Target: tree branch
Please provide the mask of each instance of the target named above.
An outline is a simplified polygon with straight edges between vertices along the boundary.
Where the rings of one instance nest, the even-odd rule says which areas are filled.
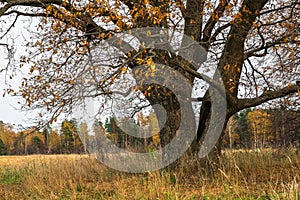
[[[202,42],[207,42],[211,40],[211,38],[212,32],[215,26],[215,25],[218,21],[216,20],[216,16],[220,17],[224,12],[229,2],[229,0],[224,1],[226,2],[222,1],[221,1],[217,7],[213,12],[213,13],[206,24],[203,30],[203,37]],[[210,44],[208,42],[208,44],[204,46],[206,50],[208,49]],[[223,30],[222,27],[219,31],[218,29],[215,34],[222,31]],[[229,24],[225,26],[227,26],[229,27],[230,24]],[[226,28],[228,27],[224,27]],[[216,37],[215,35],[214,37]]]
[[[228,38],[218,65],[218,69],[222,75],[224,84],[225,84],[226,90],[231,90],[233,96],[237,97],[239,81],[244,61],[244,51],[245,41],[249,32],[250,31],[257,16],[264,6],[269,0],[244,0],[239,12],[242,15],[234,20],[228,35]],[[227,68],[223,66],[228,66]]]
[[[251,57],[262,57],[266,56],[268,52],[267,50],[276,46],[277,45],[285,44],[289,43],[292,44],[296,44],[300,42],[296,40],[290,40],[286,41],[287,38],[291,36],[285,36],[283,37],[278,39],[272,42],[267,42],[266,44],[245,53],[244,58],[245,60]],[[257,52],[263,51],[261,50],[264,50],[264,52],[260,54],[257,54]]]
[[[254,107],[273,99],[279,98],[298,92],[300,89],[300,81],[297,81],[296,84],[287,86],[278,90],[272,91],[266,90],[263,94],[258,97],[254,98],[250,98],[242,99],[238,100],[237,111],[242,110],[246,108]]]

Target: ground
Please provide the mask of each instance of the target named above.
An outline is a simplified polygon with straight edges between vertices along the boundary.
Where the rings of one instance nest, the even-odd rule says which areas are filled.
[[[92,155],[43,155],[21,156],[4,156],[0,157],[0,199],[169,199],[256,199],[298,199],[300,194],[300,188],[298,184],[300,180],[300,154],[293,149],[285,150],[268,150],[258,151],[239,151],[227,150],[223,154],[221,167],[217,171],[214,177],[208,177],[202,174],[198,171],[189,170],[188,160],[175,172],[160,171],[143,174],[131,174],[119,172],[106,167],[100,163]]]

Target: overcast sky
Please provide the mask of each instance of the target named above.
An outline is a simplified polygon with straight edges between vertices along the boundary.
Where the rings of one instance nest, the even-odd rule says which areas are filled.
[[[7,86],[5,82],[5,72],[0,73],[0,120],[6,123],[17,124],[23,124],[26,117],[25,116],[26,113],[20,112],[20,107],[18,103],[18,98],[9,96],[10,95],[6,95],[3,98],[4,90]],[[3,51],[3,50],[2,46],[0,52],[2,56],[0,58],[0,62],[1,68],[6,65],[7,61],[3,55],[5,55]],[[16,88],[19,83],[21,78],[19,75],[18,77],[16,77],[11,81],[9,81],[9,83],[14,85]]]
[[[0,74],[0,120],[6,123],[15,124],[22,124],[29,123],[28,120],[30,114],[26,113],[20,111],[20,106],[17,102],[20,100],[18,98],[7,95],[3,98],[4,89],[8,87],[5,82],[5,71]],[[11,37],[14,41],[14,47],[16,50],[15,57],[18,58],[25,50],[24,46],[25,42],[24,38],[29,38],[29,34],[27,30],[33,22],[26,19],[19,18],[19,19],[8,35],[1,40],[0,39],[0,43],[12,43]],[[0,46],[0,69],[2,69],[6,66],[8,62],[7,57],[7,52],[5,46]],[[19,72],[18,75],[11,80],[7,79],[7,83],[12,85],[15,88],[17,88],[21,81],[22,77],[22,73],[26,73],[27,68],[23,68],[23,72]],[[5,25],[9,25],[9,23],[3,23],[3,20],[0,29],[0,38],[3,34],[3,30]],[[18,69],[17,65],[16,66]]]

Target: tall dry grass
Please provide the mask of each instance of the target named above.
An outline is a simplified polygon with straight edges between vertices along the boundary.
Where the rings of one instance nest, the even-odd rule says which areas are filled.
[[[165,170],[143,174],[132,174],[119,172],[106,167],[98,162],[93,156],[83,155],[42,155],[14,157],[0,157],[0,199],[299,199],[299,194],[300,156],[295,150],[265,150],[261,151],[225,151],[221,160],[221,166],[216,172],[213,178],[203,175],[200,170],[192,170],[187,159],[182,163],[176,172],[169,172]]]

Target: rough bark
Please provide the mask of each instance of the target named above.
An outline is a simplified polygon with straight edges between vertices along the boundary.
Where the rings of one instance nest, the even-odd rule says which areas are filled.
[[[218,158],[221,152],[221,142],[229,117],[233,114],[239,111],[237,108],[237,99],[238,89],[241,73],[242,66],[244,61],[244,44],[247,36],[259,12],[267,2],[267,0],[262,1],[258,0],[253,1],[245,0],[240,10],[241,18],[236,20],[233,24],[229,33],[229,36],[224,48],[224,50],[220,60],[218,64],[218,69],[221,74],[225,89],[231,97],[227,99],[227,107],[225,120],[222,132],[213,149],[206,157],[201,160],[201,166],[205,169],[209,171],[214,169],[218,164]],[[214,124],[211,124],[210,118],[212,117],[211,105],[210,100],[211,100],[207,92],[206,94],[200,112],[200,119],[197,134],[197,140],[193,144],[191,148],[193,152],[199,151],[199,147],[198,147],[207,135],[208,126],[214,126]],[[226,68],[223,66],[229,66]]]
[[[185,105],[189,105],[183,109],[176,95],[169,90],[165,88],[156,88],[151,91],[151,95],[147,97],[152,105],[159,104],[160,106],[153,106],[159,123],[160,131],[160,143],[162,150],[162,161],[165,165],[171,161],[174,161],[167,168],[170,170],[175,170],[179,163],[182,156],[183,150],[191,145],[187,141],[193,141],[191,137],[195,137],[195,122],[194,118],[190,119],[191,113],[194,117],[192,105],[188,103]],[[155,95],[153,94],[153,93],[163,90],[165,91]],[[171,143],[175,141],[177,143]],[[177,145],[175,146],[171,147],[175,144]]]

